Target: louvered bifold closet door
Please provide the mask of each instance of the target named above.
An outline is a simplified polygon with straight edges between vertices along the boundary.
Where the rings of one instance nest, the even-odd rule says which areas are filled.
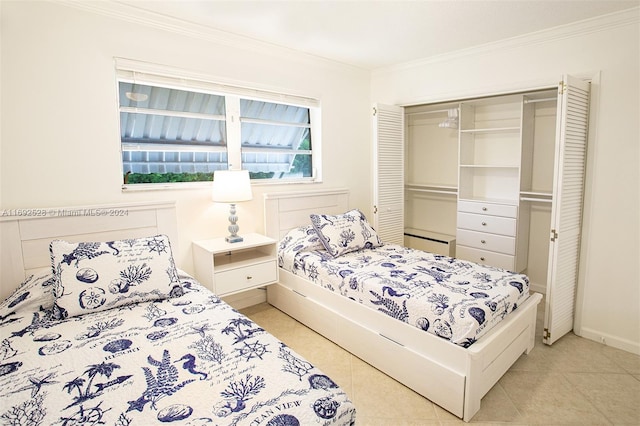
[[[383,242],[403,245],[404,237],[404,109],[401,107],[376,104],[374,108],[374,171],[373,181],[374,215],[373,226]]]
[[[585,168],[586,164],[588,119],[589,111],[589,83],[566,75],[559,86],[557,121],[556,150],[551,227],[551,236],[543,339],[544,343],[551,344],[573,329],[575,306],[575,298],[578,278]]]

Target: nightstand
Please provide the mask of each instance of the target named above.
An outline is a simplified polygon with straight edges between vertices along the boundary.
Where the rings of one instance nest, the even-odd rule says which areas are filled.
[[[243,242],[229,243],[223,238],[196,241],[192,244],[195,273],[195,278],[203,285],[208,287],[219,296],[225,296],[278,282],[277,247],[277,241],[271,238],[256,233],[242,234]]]

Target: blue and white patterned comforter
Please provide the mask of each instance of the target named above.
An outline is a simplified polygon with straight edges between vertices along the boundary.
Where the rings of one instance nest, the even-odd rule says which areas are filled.
[[[345,393],[328,377],[285,345],[190,278],[180,276],[185,293],[182,297],[129,305],[57,321],[51,307],[47,305],[47,288],[53,277],[45,274],[31,278],[0,306],[0,329],[2,338],[0,356],[0,425],[77,425],[81,424],[142,425],[173,422],[185,425],[349,425],[355,422],[355,409]]]
[[[279,266],[310,281],[383,313],[464,347],[469,347],[529,297],[529,282],[527,276],[488,266],[390,244],[371,249],[364,249],[344,254],[334,258],[324,248],[310,226],[291,230],[279,243]]]

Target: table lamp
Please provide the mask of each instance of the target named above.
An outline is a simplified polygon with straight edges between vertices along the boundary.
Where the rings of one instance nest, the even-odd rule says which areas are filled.
[[[214,202],[226,203],[230,203],[230,211],[229,220],[230,224],[228,228],[230,235],[225,238],[228,243],[234,243],[243,241],[243,238],[237,234],[239,230],[237,223],[238,217],[236,214],[236,202],[247,201],[252,199],[252,193],[249,174],[248,170],[220,170],[214,172],[214,179],[212,189],[212,198]]]

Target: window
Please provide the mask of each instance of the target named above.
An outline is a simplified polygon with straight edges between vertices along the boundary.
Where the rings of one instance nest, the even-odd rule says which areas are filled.
[[[175,183],[211,181],[215,170],[244,169],[249,171],[252,180],[281,182],[319,181],[320,142],[319,138],[320,116],[319,102],[312,99],[220,84],[187,76],[179,78],[120,67],[117,71],[118,83],[123,182],[125,189],[135,188],[137,184],[159,184],[170,185]]]

